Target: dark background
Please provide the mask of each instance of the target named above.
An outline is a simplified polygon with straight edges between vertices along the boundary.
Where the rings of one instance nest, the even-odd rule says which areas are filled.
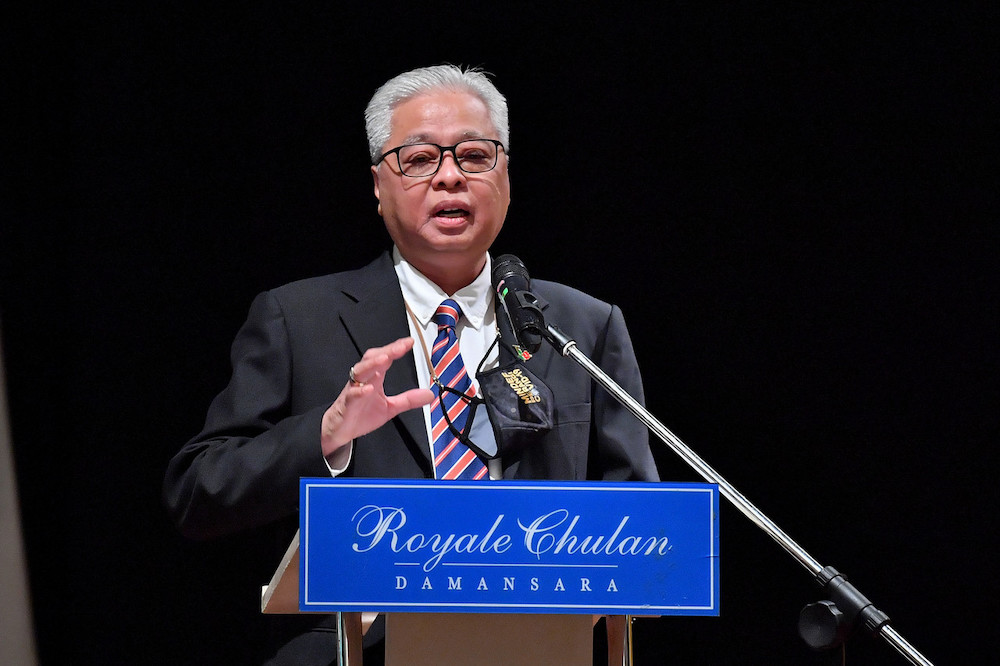
[[[838,567],[888,614],[899,632],[938,663],[976,663],[994,631],[998,412],[996,223],[997,35],[990,13],[959,5],[867,4],[863,9],[640,3],[604,10],[539,10],[543,3],[488,6],[373,5],[373,9],[257,3],[207,8],[150,1],[126,9],[26,9],[6,26],[8,98],[15,122],[7,126],[0,310],[15,453],[41,658],[44,663],[241,663],[259,640],[258,592],[277,562],[254,534],[199,544],[177,537],[159,502],[165,463],[200,427],[207,404],[228,378],[228,347],[255,293],[290,280],[364,265],[388,243],[372,195],[361,112],[375,87],[402,70],[443,61],[484,66],[511,102],[512,207],[495,251],[517,253],[535,276],[569,283],[622,307],[630,324],[652,411],[818,560]],[[722,616],[641,620],[637,628],[638,664],[810,664],[824,661],[801,644],[795,630],[799,609],[821,596],[804,569],[728,504],[722,510]],[[905,663],[884,642],[857,635],[848,646],[847,664]],[[667,451],[657,458],[667,479],[697,480]]]

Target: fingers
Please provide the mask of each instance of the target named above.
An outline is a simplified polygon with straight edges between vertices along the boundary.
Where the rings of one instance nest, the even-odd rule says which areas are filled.
[[[410,337],[401,338],[387,345],[381,349],[394,360],[400,358],[411,350],[415,342],[414,338]]]
[[[429,404],[434,400],[435,396],[434,392],[429,389],[424,389],[418,388],[406,391],[395,396],[387,396],[386,401],[394,416],[408,410],[422,407]]]
[[[354,388],[360,388],[367,384],[380,383],[385,373],[391,365],[393,361],[397,360],[406,354],[412,349],[414,342],[413,338],[408,338],[399,339],[385,346],[366,350],[360,361],[350,368],[349,375],[349,385]]]

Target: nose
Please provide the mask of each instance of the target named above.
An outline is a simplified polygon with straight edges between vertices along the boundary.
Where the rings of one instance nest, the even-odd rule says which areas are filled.
[[[433,177],[433,182],[436,187],[448,188],[452,188],[462,184],[466,181],[466,174],[459,166],[453,149],[444,151],[441,157],[441,162],[438,170]]]

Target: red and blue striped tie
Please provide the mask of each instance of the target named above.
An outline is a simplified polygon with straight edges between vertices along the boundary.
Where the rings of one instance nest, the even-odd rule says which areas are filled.
[[[454,428],[460,431],[464,430],[469,413],[469,402],[448,391],[442,391],[435,382],[431,387],[437,397],[431,404],[431,415],[435,478],[448,479],[479,480],[487,477],[487,469],[481,460],[452,433],[444,414],[445,409]],[[461,315],[461,309],[453,299],[447,299],[438,308],[433,318],[438,327],[438,334],[433,346],[431,357],[434,373],[443,385],[469,396],[475,396],[475,391],[460,353],[455,327]]]

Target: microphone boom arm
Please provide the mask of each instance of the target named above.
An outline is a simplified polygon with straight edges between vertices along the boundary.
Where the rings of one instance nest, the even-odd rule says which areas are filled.
[[[878,634],[913,664],[920,666],[934,666],[927,659],[890,626],[888,617],[872,604],[833,567],[824,567],[793,540],[740,492],[667,428],[598,366],[579,350],[575,342],[554,325],[548,324],[544,337],[562,356],[572,358],[616,399],[631,412],[668,446],[707,481],[718,485],[720,493],[748,518],[774,540],[811,573],[820,585],[830,592],[840,610],[852,624],[858,617],[871,634]]]

